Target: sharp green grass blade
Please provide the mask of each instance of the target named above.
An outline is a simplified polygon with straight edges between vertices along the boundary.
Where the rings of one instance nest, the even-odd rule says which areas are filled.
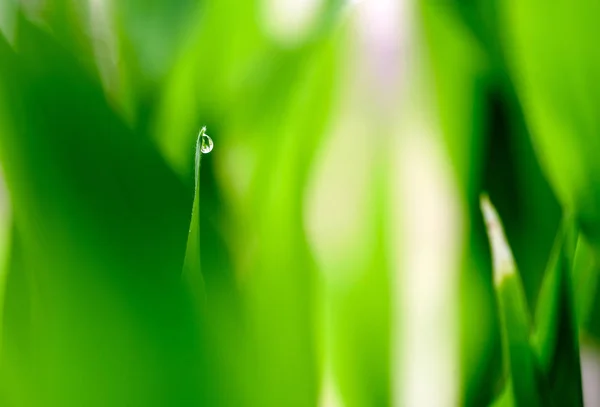
[[[202,137],[204,136],[205,128],[200,131],[197,140],[195,154],[195,168],[194,172],[195,176],[194,183],[194,198],[185,256],[184,262],[183,273],[184,280],[187,282],[200,307],[204,300],[205,295],[204,290],[204,280],[202,276],[200,242],[200,171],[202,156]]]

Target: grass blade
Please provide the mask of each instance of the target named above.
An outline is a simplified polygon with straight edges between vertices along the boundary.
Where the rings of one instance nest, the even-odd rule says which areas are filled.
[[[550,258],[537,305],[535,319],[535,331],[533,337],[533,344],[544,379],[547,391],[554,405],[582,406],[583,402],[578,333],[576,313],[572,292],[571,271],[573,255],[572,238],[575,234],[575,227],[572,218],[566,218],[558,235]]]
[[[498,302],[505,355],[505,360],[512,382],[515,405],[526,407],[542,405],[539,392],[534,358],[530,346],[531,321],[521,281],[511,252],[505,237],[501,223],[497,213],[487,196],[481,196],[481,206],[487,227],[493,261],[494,283]]]
[[[201,146],[205,128],[203,128],[198,136],[195,153],[195,167],[194,171],[195,177],[194,196],[191,220],[183,269],[183,277],[189,286],[192,293],[200,305],[205,300],[204,282],[201,269],[200,236],[200,170],[202,157]]]

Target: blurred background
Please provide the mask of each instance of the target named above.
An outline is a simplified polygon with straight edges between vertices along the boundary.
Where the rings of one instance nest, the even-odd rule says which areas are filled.
[[[478,199],[486,191],[498,211],[514,261],[531,330],[549,332],[550,356],[539,363],[540,393],[559,406],[600,406],[600,302],[596,297],[600,246],[600,129],[600,51],[594,44],[599,6],[587,0],[575,11],[565,1],[550,5],[538,0],[449,1],[377,0],[0,0],[0,406],[454,406],[523,405],[511,361],[510,323],[497,299],[505,288],[494,282],[491,252]],[[576,226],[576,251],[563,257],[567,273],[556,281],[549,278],[562,219],[568,214]],[[201,155],[196,169],[196,140],[203,125],[214,142],[214,151]],[[556,304],[545,318],[544,303]]]

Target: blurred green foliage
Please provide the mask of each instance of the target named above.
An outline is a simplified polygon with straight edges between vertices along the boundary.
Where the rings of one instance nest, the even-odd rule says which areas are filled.
[[[495,405],[533,405],[532,394],[543,405],[583,405],[579,359],[579,329],[588,334],[593,333],[593,318],[581,317],[596,308],[585,299],[593,297],[598,276],[595,257],[588,245],[595,240],[596,205],[593,196],[595,187],[592,152],[599,138],[590,125],[595,95],[592,76],[583,76],[593,71],[597,59],[590,43],[592,26],[590,18],[597,10],[589,3],[576,11],[564,2],[547,7],[536,1],[512,2],[422,2],[421,12],[438,99],[438,111],[450,154],[470,207],[475,209],[480,191],[487,190],[504,222],[508,244],[512,249],[520,276],[505,287],[496,287],[497,307],[503,323],[505,352],[510,354],[508,376],[498,375],[497,359],[481,356],[464,366],[465,405],[480,405],[499,393],[497,387],[481,386],[480,377],[494,378],[502,390]],[[465,268],[464,290],[468,293],[477,290],[475,274],[490,275],[485,251],[480,245],[481,232],[476,219],[469,232],[472,243],[465,256],[472,259]],[[574,222],[582,231],[575,259],[575,249],[561,249],[566,232],[558,226],[561,213],[574,213]],[[463,313],[464,353],[472,354],[469,337],[482,335],[471,328],[477,317],[472,311],[474,295],[468,295]],[[542,348],[534,388],[523,389],[532,378],[529,353]],[[534,329],[529,312],[535,312],[536,333],[530,339],[528,331]],[[497,334],[491,330],[484,334],[491,338],[487,343],[493,344]],[[557,239],[556,247],[551,252],[552,240]],[[575,299],[571,293],[574,279]]]
[[[2,405],[102,406],[111,405],[312,405],[318,397],[318,357],[314,315],[315,277],[303,234],[300,195],[306,182],[308,166],[326,122],[335,82],[336,53],[329,20],[319,21],[308,41],[290,50],[276,44],[259,29],[254,2],[106,2],[105,24],[113,29],[101,44],[91,33],[93,19],[101,15],[92,2],[51,1],[35,10],[15,8],[14,32],[0,43],[2,163],[11,198],[13,224],[5,298],[2,349]],[[250,186],[230,209],[216,183],[212,156],[207,156],[197,177],[195,198],[192,180],[195,134],[202,123],[208,124],[219,148],[238,142],[247,147],[257,163]],[[240,285],[227,241],[244,238],[258,243],[244,259],[243,272],[254,277]],[[325,17],[340,7],[332,2]],[[105,64],[112,57],[119,59],[119,65]],[[184,256],[198,260],[187,261],[183,279]],[[185,254],[192,209],[190,237]]]
[[[390,132],[385,109],[348,91],[349,61],[357,40],[347,17],[355,4],[341,0],[323,0],[303,34],[285,40],[264,27],[265,0],[209,0],[48,0],[40,2],[0,0],[0,160],[10,202],[6,241],[0,241],[4,272],[0,345],[0,406],[297,406],[330,405],[365,406],[398,405],[403,388],[397,388],[397,357],[404,333],[394,323],[421,310],[399,309],[394,258],[405,256],[390,236],[402,227],[391,214],[393,162],[386,154],[377,155],[368,178],[369,205],[360,245],[369,246],[361,263],[352,255],[328,268],[317,260],[306,229],[306,203],[314,168],[347,96],[360,99],[372,134]],[[450,161],[465,214],[456,294],[459,332],[458,401],[459,405],[583,405],[578,339],[600,337],[600,303],[597,292],[600,212],[596,100],[598,52],[592,40],[598,8],[590,3],[577,10],[563,2],[543,6],[537,1],[476,1],[418,2],[415,34],[425,45],[418,79],[428,83],[445,157]],[[502,221],[506,247],[514,258],[510,278],[498,280],[480,206],[481,192],[486,190]],[[196,148],[198,129],[205,125],[216,143],[213,154],[202,155]],[[366,141],[385,151],[395,144],[375,134]],[[333,270],[353,276],[339,283],[327,273]],[[358,170],[343,177],[359,180]],[[447,338],[433,338],[430,343],[444,344]],[[436,383],[419,384],[435,392]]]

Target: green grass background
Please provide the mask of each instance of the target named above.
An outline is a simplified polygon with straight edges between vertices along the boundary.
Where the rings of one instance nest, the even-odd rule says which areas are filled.
[[[417,271],[399,268],[412,236],[394,237],[404,226],[392,213],[413,193],[396,200],[397,156],[391,153],[422,109],[427,110],[460,203],[457,266],[450,264],[438,273],[453,273],[447,309],[456,309],[456,365],[448,382],[457,395],[447,405],[582,405],[579,339],[591,345],[600,334],[596,294],[600,212],[600,136],[597,116],[600,52],[594,44],[598,7],[589,0],[574,8],[564,1],[550,4],[536,0],[494,1],[411,2],[409,7],[394,8],[401,28],[386,35],[382,15],[361,31],[360,21],[375,6],[366,1],[321,0],[305,31],[284,37],[269,30],[264,21],[267,0],[42,1],[0,0],[0,153],[6,205],[1,226],[0,406],[302,406],[325,405],[362,406],[401,405],[410,380],[401,378],[404,320],[420,320],[420,310],[398,305],[413,287],[398,288],[397,281]],[[485,190],[497,210],[514,260],[514,279],[494,284],[492,256],[478,200]],[[329,242],[324,229],[311,230],[311,204],[320,201],[314,190],[329,198],[331,227],[337,232]],[[212,154],[196,156],[196,135],[204,124],[216,144]],[[335,173],[329,194],[317,185],[324,161]],[[444,337],[426,338],[431,347],[445,349],[454,341]],[[356,203],[343,194],[345,188],[357,188]],[[433,393],[445,383],[422,383]]]

